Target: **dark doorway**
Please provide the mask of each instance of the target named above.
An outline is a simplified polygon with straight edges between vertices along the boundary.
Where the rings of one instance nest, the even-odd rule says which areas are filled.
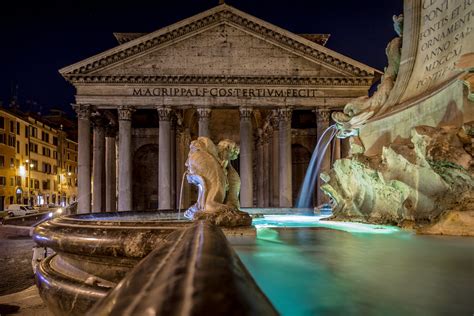
[[[133,178],[129,180],[133,182],[132,186],[133,188],[133,210],[156,210],[158,207],[158,145],[154,144],[149,144],[141,147],[135,152],[133,159]]]
[[[311,157],[310,151],[303,146],[299,144],[292,144],[292,182],[293,206],[297,198],[307,170]]]

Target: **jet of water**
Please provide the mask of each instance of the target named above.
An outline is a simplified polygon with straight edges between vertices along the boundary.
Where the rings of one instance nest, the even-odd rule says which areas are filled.
[[[319,176],[322,162],[328,148],[331,142],[334,138],[337,133],[336,125],[331,125],[326,129],[318,140],[317,144],[313,153],[305,175],[305,177],[297,198],[296,203],[296,208],[308,208],[312,207],[312,198],[316,183]],[[326,137],[327,134],[330,137]]]
[[[182,203],[183,187],[185,178],[187,174],[187,172],[186,170],[183,174],[181,183],[179,199],[178,210],[178,220],[180,220],[181,208]]]

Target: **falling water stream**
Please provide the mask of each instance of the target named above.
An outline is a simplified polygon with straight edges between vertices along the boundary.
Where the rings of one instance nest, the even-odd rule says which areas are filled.
[[[187,172],[186,170],[183,174],[181,183],[179,199],[178,212],[178,220],[180,220],[181,208],[182,203],[183,187],[185,178],[187,174]]]
[[[324,157],[331,142],[334,138],[337,132],[336,125],[331,125],[326,129],[318,140],[317,144],[311,158],[310,162],[308,166],[303,183],[300,189],[296,203],[296,208],[308,208],[312,207],[312,199],[315,188],[320,171],[321,165]]]

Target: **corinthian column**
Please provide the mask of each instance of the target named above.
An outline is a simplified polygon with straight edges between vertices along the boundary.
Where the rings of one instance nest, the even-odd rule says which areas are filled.
[[[330,113],[329,109],[318,109],[314,112],[316,113],[317,135],[317,140],[318,142],[325,130],[329,127]],[[327,150],[323,158],[321,165],[320,172],[325,172],[330,169],[331,161],[331,145],[329,145]],[[316,194],[317,206],[318,206],[329,201],[328,197],[319,189],[322,183],[320,178],[318,174],[318,179],[317,183]],[[325,136],[328,137],[328,135]]]
[[[99,117],[93,120],[93,124],[94,125],[93,132],[93,192],[92,212],[100,212],[104,210],[105,204],[105,135],[105,121]]]
[[[263,135],[263,140],[262,138],[263,144],[263,169],[261,169],[263,172],[263,191],[264,207],[269,207],[270,203],[270,165],[269,140],[271,131],[267,129],[265,129]]]
[[[158,205],[158,209],[171,209],[171,164],[170,162],[171,158],[170,129],[171,109],[168,107],[158,107],[159,121],[159,163],[158,170],[159,174],[158,193],[159,194]]]
[[[170,189],[170,208],[175,210],[176,202],[176,174],[176,127],[177,119],[175,115],[172,115],[170,122]]]
[[[77,213],[90,213],[91,209],[91,181],[90,158],[90,144],[91,140],[90,125],[90,105],[75,105],[74,108],[78,117],[78,206]]]
[[[279,207],[292,207],[292,170],[291,147],[291,126],[292,108],[281,108],[279,111],[279,182]]]
[[[210,137],[209,128],[209,122],[210,118],[211,110],[210,108],[205,107],[203,108],[199,108],[197,109],[198,117],[198,135],[201,136]]]
[[[261,173],[264,168],[264,161],[263,138],[263,130],[259,128],[258,130],[257,151],[257,170]],[[257,176],[257,207],[261,207],[260,208],[264,207],[265,198],[264,195],[265,194],[264,189],[264,176],[260,174],[260,175],[261,176]]]
[[[253,207],[253,157],[252,153],[253,143],[252,124],[251,120],[252,116],[252,109],[248,107],[241,107],[240,110],[240,173],[241,181],[240,202],[242,207]]]
[[[106,168],[105,166],[106,179],[105,210],[109,212],[114,212],[117,210],[116,203],[116,134],[115,127],[109,126],[106,130],[105,146],[106,148],[105,152]]]
[[[131,140],[131,125],[132,115],[135,109],[129,106],[122,106],[118,108],[119,124],[119,182],[118,205],[118,211],[128,211],[132,209],[132,163]]]
[[[271,196],[271,202],[272,200],[271,206],[275,207],[279,207],[279,146],[279,119],[278,110],[274,110],[271,117],[270,122],[272,126],[272,144],[271,153],[272,151],[271,178],[272,187]]]

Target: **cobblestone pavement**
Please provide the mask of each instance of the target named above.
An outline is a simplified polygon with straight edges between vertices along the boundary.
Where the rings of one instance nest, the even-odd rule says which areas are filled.
[[[33,285],[34,283],[34,278],[31,264],[32,256],[32,249],[35,243],[28,237],[6,237],[0,233],[0,296],[21,291]]]
[[[20,292],[3,296],[0,296],[0,315],[8,315],[12,314],[16,316],[53,316],[52,312],[49,312],[45,305],[42,301],[38,293],[36,286],[30,286],[30,287]]]

